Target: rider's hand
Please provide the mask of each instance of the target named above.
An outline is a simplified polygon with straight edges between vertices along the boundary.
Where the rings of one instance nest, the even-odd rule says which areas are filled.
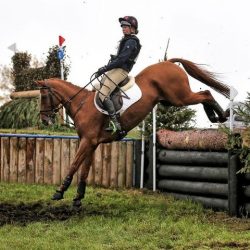
[[[100,76],[107,71],[107,67],[105,66],[100,68],[99,68],[95,75],[95,77],[99,77]]]

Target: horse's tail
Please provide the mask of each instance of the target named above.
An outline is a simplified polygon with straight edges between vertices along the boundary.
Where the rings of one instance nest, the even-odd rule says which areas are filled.
[[[184,59],[178,58],[173,58],[169,60],[167,60],[173,63],[177,62],[181,63],[188,74],[194,78],[200,81],[209,86],[226,97],[229,98],[230,96],[230,87],[216,79],[215,74],[204,69],[203,69],[196,64],[190,61]]]

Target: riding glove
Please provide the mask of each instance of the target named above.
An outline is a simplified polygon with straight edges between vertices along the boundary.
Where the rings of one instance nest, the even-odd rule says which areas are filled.
[[[108,71],[107,66],[105,66],[100,68],[99,68],[95,75],[95,77],[99,77],[100,76],[107,71]]]

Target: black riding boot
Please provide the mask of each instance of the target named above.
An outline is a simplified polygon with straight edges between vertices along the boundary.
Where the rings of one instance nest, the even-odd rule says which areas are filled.
[[[118,120],[118,117],[115,111],[115,109],[114,105],[112,101],[109,97],[106,97],[103,101],[103,105],[109,114],[111,120],[110,123],[111,126],[110,126],[104,130],[109,131],[120,132],[121,130],[121,126]]]

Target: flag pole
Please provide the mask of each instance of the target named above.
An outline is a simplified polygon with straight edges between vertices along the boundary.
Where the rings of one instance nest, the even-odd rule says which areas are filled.
[[[64,80],[64,70],[63,63],[63,59],[60,59],[60,67],[61,75],[61,79]],[[61,50],[63,50],[61,45],[59,48]]]
[[[63,39],[63,37],[59,35],[59,47],[58,56],[60,63],[60,67],[61,79],[64,80],[64,68],[63,63],[64,53],[62,44],[64,43],[65,39],[64,37]],[[65,108],[63,108],[63,117],[65,117],[66,123],[67,124],[69,124],[69,118],[67,113],[66,112]]]

